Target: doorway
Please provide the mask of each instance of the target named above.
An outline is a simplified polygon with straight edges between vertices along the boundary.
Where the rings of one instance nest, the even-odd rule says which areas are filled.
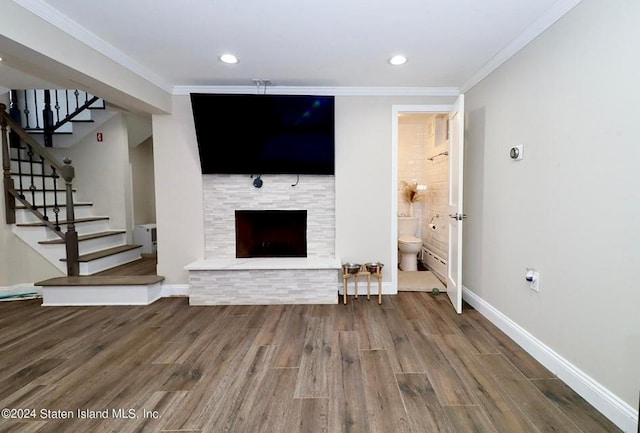
[[[419,267],[423,264],[436,278],[419,278],[420,274],[414,272],[413,277],[418,277],[418,285],[423,279],[427,292],[434,288],[440,291],[444,288],[433,282],[442,282],[456,311],[460,313],[462,304],[460,274],[460,262],[462,218],[458,219],[462,212],[461,206],[452,206],[452,198],[461,205],[462,170],[458,168],[462,153],[462,140],[461,127],[463,95],[452,105],[393,106],[392,111],[392,198],[391,209],[392,233],[399,235],[399,224],[410,232],[414,229],[406,224],[407,220],[417,224],[413,242],[422,244],[417,255]],[[397,289],[401,289],[399,282],[402,271],[397,267],[400,261],[408,270],[413,270],[398,252],[398,242],[394,242],[391,256],[394,262],[391,267],[392,281]],[[451,266],[448,258],[454,254]]]
[[[448,226],[444,217],[447,213],[448,175],[448,113],[400,113],[398,120],[398,206],[399,226],[398,236],[414,236],[421,241],[417,256],[410,254],[406,256],[409,262],[406,267],[400,254],[400,265],[398,283],[398,290],[409,291],[446,291],[446,261],[448,241]],[[404,226],[412,233],[405,233]],[[414,270],[414,258],[418,259]]]

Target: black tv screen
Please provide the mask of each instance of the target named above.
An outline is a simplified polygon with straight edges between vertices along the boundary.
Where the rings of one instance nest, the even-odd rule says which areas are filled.
[[[237,94],[194,94],[191,98],[201,166],[203,174],[301,174],[334,175],[335,143],[334,136],[335,110],[334,96]]]

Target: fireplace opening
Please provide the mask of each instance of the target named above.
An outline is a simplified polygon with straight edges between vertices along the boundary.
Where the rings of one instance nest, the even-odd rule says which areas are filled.
[[[271,257],[307,257],[307,210],[235,210],[236,243],[236,258]]]

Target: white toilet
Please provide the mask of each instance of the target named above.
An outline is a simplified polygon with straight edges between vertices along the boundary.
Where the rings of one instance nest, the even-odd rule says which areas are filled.
[[[404,271],[417,271],[417,254],[421,251],[422,245],[422,240],[415,236],[418,228],[418,217],[398,217],[398,247],[400,255],[400,269]]]

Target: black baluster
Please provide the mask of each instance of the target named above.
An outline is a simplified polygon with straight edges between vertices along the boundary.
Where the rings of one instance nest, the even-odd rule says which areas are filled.
[[[43,200],[42,206],[43,212],[43,218],[46,222],[47,221],[49,220],[47,212],[46,187],[46,179],[47,177],[45,173],[45,159],[41,155],[40,159],[42,164],[42,178]],[[55,195],[55,190],[54,192],[54,197]]]
[[[69,115],[69,109],[70,111],[69,104],[69,91],[67,90],[65,90],[65,98],[66,108],[66,112],[64,113],[65,117]]]
[[[42,112],[43,118],[44,142],[45,147],[52,147],[53,127],[53,112],[51,109],[51,99],[50,90],[46,89],[44,92],[44,108]]]
[[[34,108],[36,124],[36,129],[41,129],[40,126],[39,121],[39,117],[37,107],[38,109],[37,91],[35,90],[33,91],[34,103]]]
[[[74,92],[76,103],[76,107],[75,105],[74,111],[76,111],[79,107],[80,106],[79,101],[79,90],[77,89],[75,89]]]
[[[55,94],[55,105],[54,107],[56,111],[56,115],[55,117],[56,125],[60,120],[60,110],[59,99],[58,90],[56,89],[54,90]]]
[[[28,95],[27,90],[24,90],[24,95],[25,107],[24,112],[26,121],[26,125],[25,127],[26,129],[30,129],[30,123],[29,114],[30,112],[28,108]]]
[[[32,209],[37,209],[35,197],[36,185],[35,187],[33,164],[34,164],[33,157],[34,153],[31,146],[27,144],[28,148],[27,154],[29,158],[30,172],[29,177],[30,175],[30,179],[31,185],[30,183],[29,189],[31,192],[31,199]]]

